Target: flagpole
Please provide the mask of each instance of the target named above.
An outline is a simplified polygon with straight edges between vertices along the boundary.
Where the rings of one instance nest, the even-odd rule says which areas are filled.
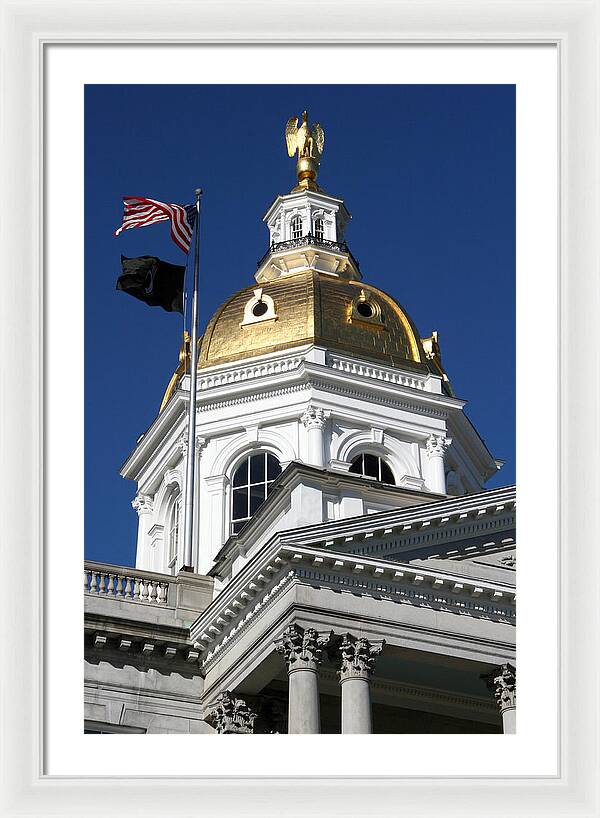
[[[196,448],[195,443],[196,411],[197,369],[198,303],[199,254],[200,204],[202,190],[198,188],[195,192],[196,198],[196,207],[193,284],[191,342],[190,383],[190,389],[188,413],[188,438],[186,470],[184,518],[184,556],[182,570],[193,571],[193,521],[195,462]]]

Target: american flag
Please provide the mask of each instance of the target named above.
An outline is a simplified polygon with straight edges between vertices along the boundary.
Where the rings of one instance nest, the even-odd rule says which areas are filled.
[[[140,197],[123,197],[124,209],[122,225],[115,232],[115,236],[128,229],[147,226],[162,221],[170,220],[171,238],[185,253],[189,252],[191,244],[196,215],[196,207],[192,205],[183,206],[176,204],[166,204],[152,199]]]

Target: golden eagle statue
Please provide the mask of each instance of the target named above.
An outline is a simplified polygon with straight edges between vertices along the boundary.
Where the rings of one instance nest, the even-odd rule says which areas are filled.
[[[305,110],[302,115],[302,124],[298,128],[298,117],[291,117],[286,124],[285,135],[288,153],[291,158],[298,152],[298,157],[296,169],[299,181],[297,189],[304,189],[319,190],[316,179],[324,146],[324,131],[319,123],[314,123],[311,128],[308,124],[308,115]]]

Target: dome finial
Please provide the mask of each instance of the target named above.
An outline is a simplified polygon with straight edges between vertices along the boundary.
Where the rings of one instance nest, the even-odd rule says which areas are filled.
[[[308,123],[308,114],[305,110],[302,114],[302,125],[298,127],[298,117],[294,116],[289,119],[286,125],[285,133],[288,155],[293,158],[297,150],[298,156],[296,171],[298,178],[298,186],[293,190],[319,190],[316,180],[324,145],[324,131],[319,123],[314,123],[311,129]]]

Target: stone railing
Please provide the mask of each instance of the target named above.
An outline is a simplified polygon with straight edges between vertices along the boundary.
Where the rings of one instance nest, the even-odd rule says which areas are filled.
[[[132,568],[121,567],[86,561],[84,565],[84,593],[118,599],[163,606],[169,605],[170,588],[174,588],[175,578],[168,575],[140,571]]]
[[[327,359],[329,366],[333,369],[348,373],[377,379],[383,381],[421,390],[426,390],[426,378],[416,375],[410,375],[397,371],[393,369],[337,356],[332,354],[328,354]]]
[[[339,252],[347,254],[354,264],[357,269],[360,269],[357,261],[349,249],[347,243],[343,241],[337,242],[314,236],[311,232],[300,237],[276,243],[272,243],[267,251],[257,263],[257,269],[259,269],[268,257],[272,254],[311,245],[319,247],[335,252]]]
[[[223,371],[208,374],[198,379],[198,389],[204,390],[249,380],[259,377],[267,376],[289,372],[298,368],[304,360],[302,356],[294,356],[281,358],[270,361],[262,361],[252,364],[233,368]]]
[[[159,608],[190,624],[197,616],[209,606],[213,598],[214,582],[210,577],[189,572],[180,572],[175,576],[104,563],[84,561],[83,589],[86,600],[86,608],[97,611],[99,601],[103,600],[112,603],[126,602]],[[106,613],[104,602],[100,602],[100,608]]]

